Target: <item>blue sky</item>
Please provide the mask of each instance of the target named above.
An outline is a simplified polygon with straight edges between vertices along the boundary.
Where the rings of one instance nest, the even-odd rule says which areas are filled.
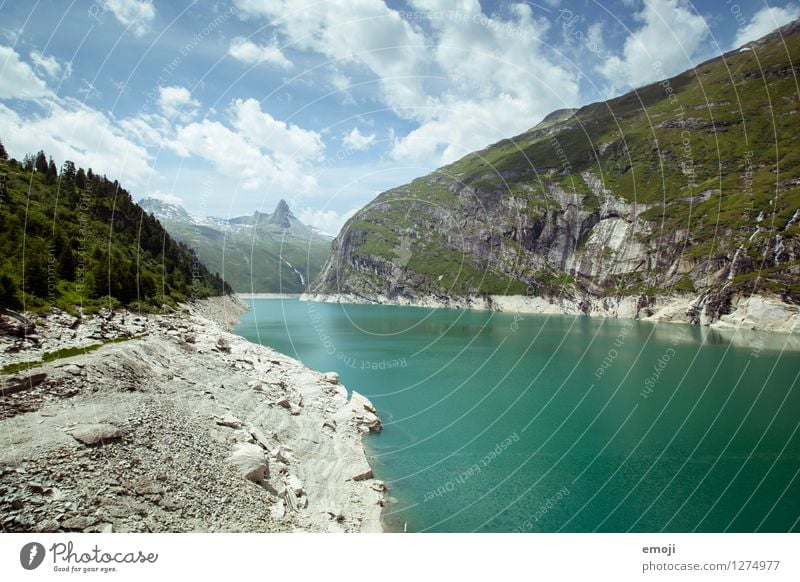
[[[471,0],[220,0],[97,0],[0,2],[0,137],[13,157],[43,149],[60,163],[67,159],[119,180],[137,197],[154,196],[184,204],[192,213],[225,217],[270,210],[284,197],[302,220],[334,233],[348,216],[379,193],[496,141],[523,132],[553,110],[604,99],[680,71],[762,35],[800,15],[798,1],[728,0],[541,0],[534,2],[494,2]]]

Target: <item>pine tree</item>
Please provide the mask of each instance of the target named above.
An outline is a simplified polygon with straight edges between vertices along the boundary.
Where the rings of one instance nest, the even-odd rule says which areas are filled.
[[[0,140],[0,159],[3,160],[8,160],[8,154],[2,142],[2,140]]]
[[[79,168],[76,174],[75,179],[75,183],[76,187],[82,190],[86,188],[87,182],[87,177],[85,172],[83,168]]]
[[[71,160],[67,160],[62,164],[61,174],[61,178],[67,181],[72,184],[76,183],[75,182],[77,173],[75,164]]]
[[[57,180],[58,176],[58,171],[54,160],[50,157],[46,172],[46,177],[48,182],[53,183]]]
[[[48,170],[48,163],[47,158],[44,152],[40,150],[35,157],[34,167],[36,172],[46,175]]]

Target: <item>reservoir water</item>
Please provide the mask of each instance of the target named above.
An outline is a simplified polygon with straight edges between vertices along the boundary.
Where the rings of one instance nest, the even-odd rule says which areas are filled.
[[[236,331],[244,337],[272,347],[317,370],[338,372],[344,385],[371,398],[385,429],[364,439],[376,477],[385,481],[395,502],[386,506],[385,523],[392,531],[579,532],[775,532],[800,531],[800,354],[797,337],[751,332],[722,332],[690,325],[566,316],[521,315],[391,306],[308,303],[292,299],[254,299]]]

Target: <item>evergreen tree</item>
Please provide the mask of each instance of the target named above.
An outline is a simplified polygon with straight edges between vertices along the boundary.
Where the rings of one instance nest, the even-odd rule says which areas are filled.
[[[26,154],[23,159],[22,165],[22,169],[27,172],[32,172],[34,169],[34,158],[30,154]]]
[[[75,165],[71,160],[67,160],[62,164],[61,175],[61,179],[65,180],[71,184],[75,183],[77,173]]]
[[[48,285],[47,250],[43,241],[37,238],[33,238],[28,240],[28,247],[25,254],[24,290],[28,293],[43,298],[48,296]]]
[[[0,140],[0,159],[3,160],[8,160],[8,154],[2,142],[2,140]]]
[[[79,168],[76,174],[75,179],[75,184],[77,188],[82,190],[86,188],[87,182],[87,177],[85,172],[83,168]]]
[[[17,286],[11,276],[5,273],[0,274],[0,308],[7,308],[14,309],[19,307],[19,301],[16,294],[17,292]]]
[[[40,150],[35,157],[34,167],[36,172],[46,175],[48,170],[48,163],[47,158],[44,152]]]
[[[51,156],[47,167],[46,176],[48,182],[53,183],[57,180],[58,176],[58,171],[54,161]]]

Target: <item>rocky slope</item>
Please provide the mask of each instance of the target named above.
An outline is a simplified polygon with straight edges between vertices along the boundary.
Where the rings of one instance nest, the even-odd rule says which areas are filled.
[[[278,292],[287,293],[299,293],[306,289],[309,281],[318,274],[330,250],[330,237],[300,222],[294,215],[285,201],[281,200],[272,214],[256,212],[252,215],[226,219],[192,216],[183,207],[152,198],[144,198],[138,204],[155,216],[173,237],[194,249],[200,258],[212,271],[219,272],[237,292],[248,293]]]
[[[603,103],[555,112],[532,130],[468,156],[429,175],[378,196],[348,222],[332,245],[332,255],[311,287],[310,298],[443,305],[481,305],[497,309],[502,296],[521,296],[535,310],[550,309],[607,315],[651,316],[669,304],[685,306],[670,319],[700,323],[749,318],[751,326],[773,328],[754,315],[766,311],[742,302],[749,297],[778,309],[795,318],[800,296],[800,139],[797,133],[798,91],[795,78],[800,57],[800,21],[782,30],[679,75]]]
[[[319,374],[268,348],[250,343],[225,329],[242,309],[225,298],[196,303],[177,314],[143,316],[106,312],[79,324],[94,331],[75,338],[72,320],[60,313],[39,324],[40,341],[19,348],[19,339],[0,335],[0,351],[13,347],[16,360],[37,361],[50,348],[87,344],[96,333],[118,340],[133,332],[142,337],[107,344],[93,352],[32,366],[11,376],[3,376],[0,397],[0,530],[6,531],[381,531],[380,517],[386,487],[373,477],[360,439],[381,426],[370,401],[354,392],[349,400],[335,373]]]

